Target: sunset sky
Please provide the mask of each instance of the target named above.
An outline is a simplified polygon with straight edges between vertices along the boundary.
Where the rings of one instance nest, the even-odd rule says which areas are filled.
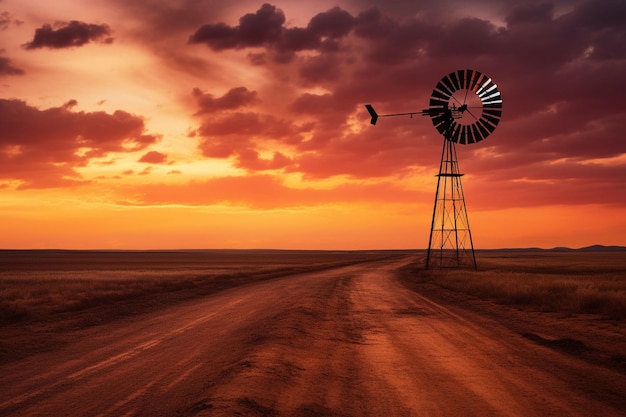
[[[386,117],[373,126],[363,105],[371,102],[380,113],[410,112],[427,108],[431,92],[442,76],[467,67],[483,72],[496,82],[503,98],[503,117],[495,132],[482,142],[457,148],[475,248],[625,245],[626,229],[626,0],[503,1],[499,0],[323,0],[229,1],[207,0],[0,0],[0,248],[92,248],[96,249],[219,248],[352,249],[427,248],[442,138],[427,117]]]

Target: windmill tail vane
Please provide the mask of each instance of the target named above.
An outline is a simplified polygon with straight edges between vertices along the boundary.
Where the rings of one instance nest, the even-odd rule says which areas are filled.
[[[444,115],[449,112],[451,117],[455,119],[458,119],[462,117],[464,112],[468,110],[468,107],[465,103],[457,108],[453,103],[453,107],[450,110],[447,105],[440,108],[432,108],[414,112],[387,114],[379,115],[371,104],[364,104],[371,117],[370,124],[376,125],[379,117],[402,116],[408,115],[412,118],[415,115],[419,115],[433,117],[440,115]]]

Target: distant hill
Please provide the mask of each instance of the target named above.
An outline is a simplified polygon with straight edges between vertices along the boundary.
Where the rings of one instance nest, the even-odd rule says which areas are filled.
[[[538,252],[626,252],[626,246],[616,246],[596,245],[588,246],[576,249],[567,247],[556,247],[548,249],[539,248],[535,247],[523,248],[511,248],[495,249],[501,251],[515,251]]]
[[[626,251],[626,247],[624,246],[616,246],[593,245],[589,246],[577,249],[577,251],[588,252],[617,252]]]

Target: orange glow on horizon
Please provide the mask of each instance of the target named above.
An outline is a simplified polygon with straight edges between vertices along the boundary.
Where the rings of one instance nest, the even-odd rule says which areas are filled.
[[[42,249],[47,248],[91,249],[153,249],[254,248],[347,250],[354,249],[422,249],[427,246],[432,206],[423,203],[367,204],[358,203],[277,209],[253,209],[228,205],[197,206],[175,205],[124,206],[107,203],[107,196],[70,197],[61,192],[29,191],[32,197],[26,201],[21,194],[11,198],[3,193],[0,212],[5,229],[0,238],[0,248]],[[604,244],[621,244],[619,239],[626,231],[626,221],[615,222],[621,210],[598,206],[578,207],[561,206],[493,211],[468,211],[476,250],[506,247],[536,247],[549,248],[562,245],[564,237],[570,247],[584,247],[595,243],[589,237],[602,233]],[[46,200],[46,207],[43,212],[39,203]]]

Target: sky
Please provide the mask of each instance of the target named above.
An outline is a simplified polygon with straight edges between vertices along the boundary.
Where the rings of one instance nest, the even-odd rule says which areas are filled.
[[[478,70],[493,79],[503,97],[503,114],[497,129],[482,142],[456,146],[475,248],[626,245],[626,105],[626,0],[503,1],[499,0],[318,0],[233,1],[201,0],[56,0],[0,0],[0,248],[137,249],[202,248],[358,249],[427,248],[443,139],[426,116],[381,118],[374,127],[363,104],[371,103],[379,113],[412,112],[427,108],[433,88],[445,74],[462,69]]]

